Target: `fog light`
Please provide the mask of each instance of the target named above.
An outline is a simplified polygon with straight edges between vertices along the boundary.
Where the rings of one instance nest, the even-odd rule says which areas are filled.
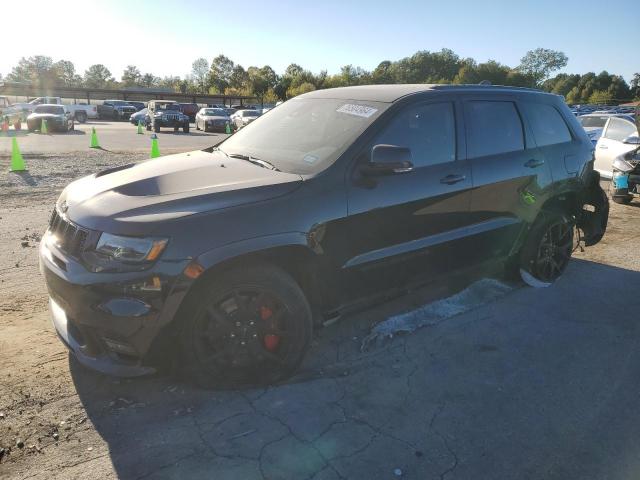
[[[130,345],[122,341],[112,339],[107,337],[103,337],[103,339],[108,348],[115,353],[127,355],[136,355],[137,353],[135,349]]]

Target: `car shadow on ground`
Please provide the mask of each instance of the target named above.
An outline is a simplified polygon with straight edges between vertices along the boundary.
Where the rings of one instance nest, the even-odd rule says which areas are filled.
[[[362,352],[362,342],[373,326],[388,317],[416,310],[434,296],[425,288],[361,313],[318,332],[301,373],[285,385],[239,391],[202,391],[175,378],[159,377],[122,380],[91,373],[70,359],[70,367],[77,391],[91,422],[107,444],[114,469],[120,478],[136,478],[147,475],[158,478],[308,478],[324,470],[330,471],[326,478],[390,478],[397,466],[410,478],[437,478],[456,470],[457,478],[587,478],[602,478],[614,465],[620,471],[635,464],[640,427],[636,393],[640,388],[640,332],[637,319],[640,272],[574,259],[564,277],[549,289],[534,289],[517,285],[504,295],[465,313],[438,321],[409,335],[399,335]]]

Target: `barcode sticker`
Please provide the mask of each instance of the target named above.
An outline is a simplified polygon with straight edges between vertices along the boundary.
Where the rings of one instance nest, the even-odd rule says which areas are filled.
[[[344,113],[361,117],[368,118],[377,112],[377,109],[369,106],[364,105],[350,104],[345,104],[336,110],[337,112]]]

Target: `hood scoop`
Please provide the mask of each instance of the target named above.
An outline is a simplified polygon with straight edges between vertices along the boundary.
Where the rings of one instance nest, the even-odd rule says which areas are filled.
[[[101,177],[109,174],[124,170],[132,167],[136,164],[132,163],[128,164],[103,170],[95,174],[95,178]]]

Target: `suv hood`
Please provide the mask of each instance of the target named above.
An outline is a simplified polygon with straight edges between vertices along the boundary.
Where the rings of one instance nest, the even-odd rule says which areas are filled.
[[[63,191],[58,201],[58,209],[79,225],[91,229],[132,235],[153,233],[153,224],[197,214],[266,200],[286,194],[301,185],[303,179],[298,175],[270,170],[240,159],[229,158],[221,152],[194,151],[187,153],[167,156],[142,162],[109,169],[73,182]]]

